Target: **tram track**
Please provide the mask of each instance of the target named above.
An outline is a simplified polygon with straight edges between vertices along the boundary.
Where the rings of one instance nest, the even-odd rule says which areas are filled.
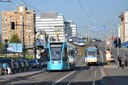
[[[14,80],[8,83],[11,85],[11,84],[16,85],[23,84],[21,85],[26,85],[25,83],[25,82],[28,83],[27,85],[43,85],[41,84],[46,85],[74,85],[74,81],[76,84],[77,79],[80,80],[85,80],[86,78],[87,83],[89,81],[91,81],[89,85],[95,85],[96,74],[97,72],[96,70],[97,66],[90,66],[90,67],[86,65],[84,61],[84,57],[82,56],[77,56],[77,62],[76,66],[77,66],[75,70],[71,71],[66,71],[62,72],[64,71],[59,72],[61,71],[57,72],[59,71],[55,72],[48,72],[46,71],[37,75],[29,76],[26,77],[26,80],[19,79],[18,81],[16,80]],[[83,76],[84,73],[87,76]],[[85,81],[82,83],[86,83]],[[84,77],[85,79],[83,79]]]
[[[71,72],[68,74],[64,76],[60,79],[51,85],[75,85],[76,84],[76,80],[81,79],[82,80],[83,78],[81,77],[84,77],[80,75],[86,74],[85,78],[84,76],[85,79],[83,80],[86,80],[86,81],[84,81],[86,83],[87,80],[88,83],[88,81],[93,81],[88,84],[89,85],[96,85],[95,82],[96,77],[97,75],[97,71],[98,67],[96,66],[91,66],[92,69],[83,69],[85,70],[81,69],[76,71]],[[82,82],[82,84],[84,83]]]

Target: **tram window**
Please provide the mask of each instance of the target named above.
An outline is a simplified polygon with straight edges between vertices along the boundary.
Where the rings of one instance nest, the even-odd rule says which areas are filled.
[[[67,48],[64,49],[63,60],[66,61],[67,61],[68,57],[67,56]]]
[[[65,56],[67,56],[67,48],[65,48]]]
[[[85,56],[87,56],[87,52],[85,50]]]
[[[51,51],[52,59],[53,60],[60,60],[61,58],[61,48],[51,48],[52,53]]]
[[[95,55],[97,53],[94,51],[88,51],[88,55]]]
[[[99,48],[97,51],[97,55],[99,55]]]
[[[74,56],[75,54],[73,50],[69,50],[68,55],[70,56]]]

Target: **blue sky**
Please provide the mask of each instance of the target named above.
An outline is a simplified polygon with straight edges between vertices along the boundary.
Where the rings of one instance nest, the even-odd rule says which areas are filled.
[[[91,26],[106,25],[110,25],[111,23],[111,29],[113,29],[117,28],[117,26],[119,19],[119,15],[124,11],[128,9],[128,0],[24,0],[26,2],[30,4],[34,7],[43,12],[56,11],[63,15],[67,21],[68,19],[71,20],[75,21],[78,27],[79,32],[81,32],[86,29],[89,24],[90,28]],[[17,5],[18,6],[21,2],[21,0],[13,0],[11,1],[13,2],[9,3],[0,2],[0,10],[15,10]],[[80,1],[80,2],[82,6],[86,12],[86,14],[84,13],[79,4],[78,1]],[[29,7],[27,8],[31,9],[33,8]],[[36,14],[39,15],[39,13]],[[89,17],[89,18],[87,17],[88,15]]]

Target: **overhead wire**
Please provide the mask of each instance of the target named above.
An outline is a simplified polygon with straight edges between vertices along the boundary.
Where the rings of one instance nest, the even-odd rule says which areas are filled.
[[[85,15],[89,18],[89,16],[87,12],[82,5],[80,1],[81,0],[77,0],[78,3]]]
[[[53,17],[45,13],[44,13],[38,9],[24,1],[25,0],[21,0],[23,3],[32,8],[39,12],[41,14],[43,14],[49,16],[50,18],[54,18]]]

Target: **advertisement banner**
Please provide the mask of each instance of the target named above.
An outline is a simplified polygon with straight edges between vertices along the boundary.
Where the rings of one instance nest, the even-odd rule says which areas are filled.
[[[12,52],[21,53],[22,51],[22,44],[20,43],[9,43],[7,50],[7,52]]]

